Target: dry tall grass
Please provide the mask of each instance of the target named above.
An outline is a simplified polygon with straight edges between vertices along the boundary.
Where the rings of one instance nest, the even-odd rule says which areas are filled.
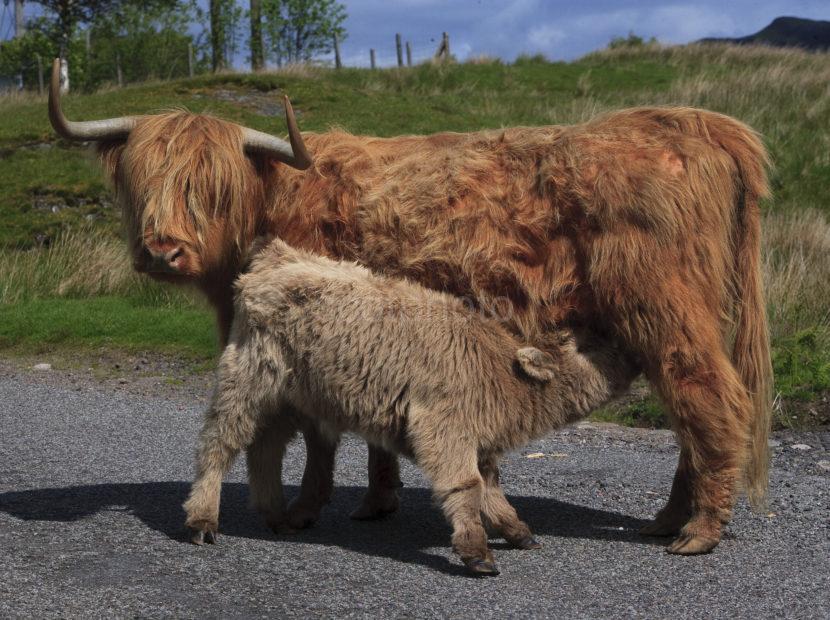
[[[805,329],[816,329],[826,337],[830,334],[830,223],[822,213],[812,210],[805,210],[800,212],[767,214],[764,223],[764,278],[770,318],[771,335],[774,342],[796,334]]]
[[[64,297],[89,297],[101,295],[119,295],[144,299],[162,304],[176,304],[187,303],[187,295],[183,296],[179,290],[162,286],[133,272],[123,241],[113,238],[102,238],[100,231],[82,229],[63,234],[50,247],[21,251],[5,249],[0,251],[0,304],[11,304],[33,298]]]

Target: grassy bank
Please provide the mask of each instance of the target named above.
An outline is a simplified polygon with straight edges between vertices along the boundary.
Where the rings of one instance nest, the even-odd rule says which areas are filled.
[[[818,417],[810,412],[830,388],[830,203],[824,198],[830,175],[830,55],[747,47],[712,46],[642,47],[600,51],[571,63],[551,63],[538,58],[523,58],[510,66],[484,58],[467,64],[372,71],[355,69],[338,71],[305,67],[253,75],[224,74],[67,97],[66,108],[70,118],[83,119],[148,112],[174,107],[211,112],[261,130],[284,132],[278,94],[290,93],[303,130],[324,130],[335,125],[357,133],[388,135],[507,126],[581,122],[602,111],[631,105],[668,104],[704,107],[735,116],[761,131],[773,158],[774,199],[764,206],[764,271],[773,338],[779,425],[806,424]],[[215,348],[208,311],[190,294],[159,286],[132,274],[117,233],[119,217],[93,158],[82,148],[57,140],[49,129],[44,99],[26,96],[0,100],[0,299],[0,348],[23,350],[45,346],[109,345],[128,348],[161,347],[209,358]],[[611,414],[636,424],[660,423],[662,413],[652,401],[643,400]]]

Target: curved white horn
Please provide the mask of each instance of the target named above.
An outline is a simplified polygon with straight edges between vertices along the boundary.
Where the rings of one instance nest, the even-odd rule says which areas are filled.
[[[127,136],[136,124],[136,117],[121,117],[101,120],[77,122],[69,121],[63,114],[60,103],[60,58],[55,58],[53,62],[48,101],[49,118],[53,128],[63,138],[76,141],[101,140]]]

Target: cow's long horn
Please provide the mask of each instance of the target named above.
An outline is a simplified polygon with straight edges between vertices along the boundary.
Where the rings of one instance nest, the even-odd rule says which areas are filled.
[[[243,134],[244,146],[246,150],[269,155],[297,169],[304,170],[311,166],[312,158],[306,148],[298,127],[291,104],[287,96],[284,96],[284,103],[290,143],[271,135],[245,127],[243,127]]]
[[[50,121],[55,131],[62,137],[68,140],[84,141],[91,140],[103,140],[127,136],[136,124],[136,117],[123,117],[101,120],[77,122],[69,121],[63,114],[60,103],[60,77],[61,61],[57,57],[53,62],[48,104]]]

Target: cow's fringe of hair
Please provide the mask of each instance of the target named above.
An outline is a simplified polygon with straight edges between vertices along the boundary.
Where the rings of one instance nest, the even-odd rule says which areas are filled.
[[[226,251],[226,246],[210,247],[218,241],[231,241],[241,251],[255,233],[259,223],[259,215],[253,205],[262,204],[262,185],[258,180],[256,167],[262,163],[244,156],[241,127],[211,116],[176,110],[160,114],[141,117],[128,143],[101,143],[98,148],[104,167],[115,180],[116,194],[127,196],[134,202],[138,199],[144,204],[133,204],[123,210],[127,232],[133,238],[140,238],[149,230],[181,240],[193,240],[203,252]],[[217,220],[222,220],[224,231],[232,231],[230,238],[219,240],[210,238],[210,232]]]

